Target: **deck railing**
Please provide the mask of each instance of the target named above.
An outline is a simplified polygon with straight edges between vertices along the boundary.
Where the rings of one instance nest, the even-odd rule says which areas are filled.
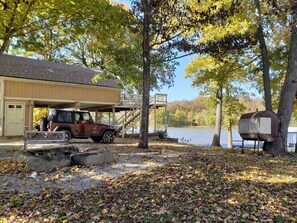
[[[141,105],[142,103],[142,96],[137,94],[122,94],[120,104],[123,105]],[[154,96],[150,97],[150,105],[164,105],[164,107],[167,103],[167,94],[155,94]]]

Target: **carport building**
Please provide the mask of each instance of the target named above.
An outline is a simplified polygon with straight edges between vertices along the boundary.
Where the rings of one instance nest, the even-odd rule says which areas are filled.
[[[121,95],[121,91],[118,87],[118,79],[101,80],[96,83],[92,82],[93,77],[99,73],[98,71],[77,66],[57,63],[7,55],[0,55],[0,136],[8,136],[23,135],[24,131],[28,130],[32,130],[33,116],[33,107],[71,107],[79,109],[85,109],[114,108],[120,103]]]

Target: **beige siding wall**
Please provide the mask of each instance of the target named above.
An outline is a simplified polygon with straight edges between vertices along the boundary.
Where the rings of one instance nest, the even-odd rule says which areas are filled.
[[[31,99],[63,100],[68,100],[82,102],[98,102],[104,104],[115,104],[119,103],[120,99],[120,91],[119,89],[99,87],[87,86],[78,86],[67,84],[62,85],[62,84],[45,83],[31,82],[22,82],[9,80],[5,80],[5,91],[4,93],[5,97],[13,97]]]

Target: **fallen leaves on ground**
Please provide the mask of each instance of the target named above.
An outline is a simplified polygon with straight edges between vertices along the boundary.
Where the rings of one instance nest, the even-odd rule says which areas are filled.
[[[2,159],[4,160],[0,160],[0,174],[20,174],[28,172],[28,168],[27,168],[26,164],[21,163],[14,161],[13,161],[10,159]]]
[[[179,154],[186,151],[186,155],[182,156],[174,163],[170,163],[160,167],[152,168],[144,172],[136,174],[131,173],[115,179],[106,179],[103,184],[83,191],[75,192],[58,189],[43,188],[39,194],[33,195],[25,192],[13,191],[2,193],[0,204],[0,223],[9,222],[278,222],[297,222],[297,160],[293,157],[273,157],[266,155],[257,156],[250,153],[242,155],[239,151],[196,147],[186,148],[158,144],[159,151],[171,150]]]

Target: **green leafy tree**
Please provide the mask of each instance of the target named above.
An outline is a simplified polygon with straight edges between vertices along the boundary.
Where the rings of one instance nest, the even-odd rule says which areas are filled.
[[[75,16],[79,14],[79,8],[75,7],[78,1],[68,1],[46,0],[29,0],[31,1],[16,0],[4,1],[0,1],[0,12],[1,16],[0,21],[0,55],[8,51],[9,47],[12,42],[13,38],[18,38],[40,30],[48,30],[63,21],[68,21],[75,18]],[[67,9],[71,9],[67,15],[62,12]]]
[[[33,122],[35,126],[40,125],[40,120],[45,117],[46,117],[46,116],[48,113],[48,108],[34,108],[33,113]]]
[[[270,77],[269,73],[270,67],[269,57],[264,34],[263,22],[261,8],[260,1],[258,0],[254,0],[255,9],[255,13],[257,21],[257,35],[261,52],[262,70],[264,93],[265,102],[265,106],[266,110],[271,111],[272,111],[271,92],[270,81]]]
[[[67,8],[61,6],[59,17],[51,19],[40,20],[38,24],[45,29],[39,29],[17,37],[13,45],[13,52],[16,54],[24,54],[47,60],[72,64],[76,64],[101,70],[104,75],[97,75],[93,81],[97,81],[103,78],[113,78],[117,77],[121,80],[120,84],[125,90],[141,92],[143,87],[138,83],[142,81],[141,57],[142,41],[138,19],[133,15],[132,11],[120,5],[111,3],[106,0],[98,0],[90,1],[85,0],[81,1],[70,1],[74,3]],[[168,54],[159,54],[152,52],[152,67],[150,77],[152,88],[156,88],[160,85],[165,84],[170,84],[173,79],[172,66],[168,63],[163,63],[163,61],[168,59]]]
[[[253,2],[248,1],[244,4],[254,5],[249,9],[247,7],[246,13],[251,19],[253,21],[257,41],[257,45],[252,48],[253,53],[251,55],[255,58],[258,54],[260,59],[256,61],[254,69],[251,69],[251,73],[257,74],[255,76],[258,80],[259,89],[261,93],[264,92],[265,106],[265,110],[272,110],[278,107],[279,97],[281,85],[284,79],[286,69],[288,50],[287,46],[289,33],[288,28],[289,27],[286,16],[288,13],[289,5],[289,1],[265,1],[253,0]]]
[[[157,111],[157,115],[156,120],[158,129],[160,127],[162,127],[167,126],[168,122],[168,113],[167,109],[158,109]]]
[[[200,43],[207,42],[211,45],[213,40],[216,45],[221,44],[218,51],[212,50],[213,53],[230,51],[230,47],[221,43],[229,36],[231,40],[237,39],[241,43],[247,42],[254,46],[249,53],[245,52],[245,55],[255,62],[256,67],[252,70],[255,75],[254,78],[259,80],[259,89],[264,93],[265,97],[266,109],[270,110],[278,105],[271,105],[271,97],[270,86],[273,86],[272,97],[273,101],[278,102],[281,88],[283,89],[285,85],[282,86],[282,82],[285,78],[285,70],[287,62],[287,49],[290,44],[288,40],[290,34],[287,27],[293,27],[289,24],[292,20],[295,5],[295,1],[269,1],[247,0],[234,2],[226,1],[201,1],[193,3],[193,7],[212,4],[218,10],[229,5],[229,10],[233,8],[235,13],[224,20],[218,20],[209,26],[202,27],[197,27],[197,29],[192,29],[192,33],[198,33],[196,36],[203,37]],[[245,45],[240,43],[236,49],[246,49]],[[270,62],[277,58],[275,65]],[[262,74],[262,78],[260,81],[258,74]],[[259,54],[261,59],[257,59]]]
[[[253,79],[258,79],[258,86],[260,93],[264,92],[264,96],[267,110],[272,110],[272,107],[276,107],[279,96],[280,88],[278,85],[279,81],[283,79],[286,66],[286,43],[288,43],[288,28],[287,17],[290,1],[264,1],[254,0],[232,1],[205,1],[191,1],[190,7],[194,13],[192,13],[193,21],[192,25],[201,18],[194,15],[196,11],[200,11],[204,8],[210,7],[214,8],[208,15],[209,18],[220,15],[221,17],[207,24],[193,27],[187,34],[196,37],[194,43],[189,48],[194,52],[207,52],[213,54],[231,53],[241,55],[244,53],[246,61],[253,62],[254,68],[250,67],[251,74],[254,74]],[[273,85],[272,98],[275,105],[273,106],[271,100],[271,86]],[[276,57],[278,59],[275,64]]]
[[[178,37],[180,36],[179,32],[180,26],[179,21],[172,23],[172,15],[179,17],[182,10],[183,5],[179,4],[179,1],[171,0],[167,1],[147,0],[134,0],[132,3],[134,13],[140,23],[140,28],[142,35],[142,89],[142,94],[143,98],[142,105],[141,123],[140,138],[138,146],[140,148],[148,148],[148,134],[149,112],[149,104],[150,92],[152,84],[151,76],[152,72],[152,64],[157,62],[166,64],[166,70],[170,71],[164,74],[171,74],[175,67],[176,63],[170,62],[175,58],[176,54],[173,50],[175,47],[175,43],[179,41]],[[169,75],[160,77],[167,79],[165,78]]]
[[[216,122],[216,101],[215,97],[208,97],[208,100],[206,100],[207,108],[208,106],[207,113],[205,115],[205,121],[207,126],[211,126],[211,127],[215,126]]]
[[[216,46],[222,44],[232,46],[231,48],[235,48],[239,45],[247,45],[243,42],[233,41],[234,46],[233,47],[228,38],[225,39],[218,44],[201,43],[192,47],[192,40],[198,37],[200,39],[198,32],[192,32],[195,27],[199,27],[204,25],[213,23],[214,21],[223,19],[233,12],[233,4],[231,4],[231,10],[226,10],[226,8],[219,5],[221,4],[215,5],[209,4],[204,7],[195,7],[195,1],[191,2],[170,0],[171,1],[141,0],[134,0],[133,3],[135,14],[141,23],[141,31],[143,35],[142,42],[142,52],[143,64],[142,68],[143,74],[143,99],[142,118],[140,140],[138,147],[143,148],[148,148],[148,120],[149,94],[151,87],[151,75],[152,55],[154,52],[158,59],[160,55],[162,58],[157,61],[162,62],[168,62],[177,58],[174,49],[182,50],[186,52],[191,51],[190,53],[204,52],[216,49],[218,49]],[[175,64],[168,64],[167,68],[173,68],[170,70],[173,70]]]
[[[190,64],[186,67],[186,73],[185,77],[187,78],[191,77],[193,80],[193,86],[199,87],[204,93],[210,93],[210,96],[215,98],[216,115],[215,122],[215,131],[212,143],[211,145],[216,146],[220,146],[220,139],[221,129],[223,110],[223,100],[224,96],[223,89],[227,98],[224,100],[227,102],[224,106],[227,113],[227,117],[229,117],[228,123],[228,129],[231,133],[231,118],[232,112],[237,112],[237,109],[234,109],[235,105],[238,101],[234,95],[242,94],[244,93],[243,89],[239,87],[241,81],[245,80],[246,75],[246,71],[240,63],[240,58],[235,57],[232,55],[228,55],[228,56],[217,58],[209,56],[198,56],[192,60]],[[232,143],[232,136],[230,135],[230,139]]]
[[[173,115],[174,125],[178,127],[187,126],[190,124],[191,117],[189,120],[188,117],[189,117],[187,111],[186,113],[185,109],[181,109],[177,108],[175,111],[175,113]]]
[[[127,19],[129,12],[125,10],[119,5],[110,4],[108,0],[97,0],[91,1],[84,0],[80,1],[64,1],[67,6],[60,9],[60,17],[56,18],[55,23],[51,20],[45,20],[39,21],[40,26],[45,27],[44,29],[33,31],[26,35],[20,37],[16,46],[17,49],[21,48],[42,59],[46,59],[59,61],[59,56],[63,56],[73,63],[82,64],[88,67],[102,67],[103,49],[117,42],[120,45],[128,42],[122,37],[126,34],[123,24],[127,23]],[[70,2],[73,4],[66,4],[66,2]],[[60,55],[56,56],[57,51]],[[71,16],[71,20],[67,19]]]
[[[69,60],[61,50],[61,48],[65,47],[69,41],[66,36],[64,30],[65,28],[63,24],[58,24],[51,28],[52,29],[40,30],[37,32],[31,32],[23,36],[18,37],[15,42],[11,44],[11,49],[14,54],[23,54],[27,56],[33,56],[43,60],[59,62],[65,63],[69,63]],[[50,27],[49,21],[43,21],[44,24],[43,27]]]
[[[233,148],[233,140],[232,129],[234,125],[237,125],[238,117],[245,109],[246,108],[243,103],[240,102],[239,97],[243,96],[244,92],[242,89],[238,90],[238,87],[232,86],[232,83],[230,84],[227,83],[226,88],[226,90],[224,98],[224,104],[223,111],[224,115],[223,124],[224,128],[227,129],[228,135],[228,140],[227,147],[229,148]]]

